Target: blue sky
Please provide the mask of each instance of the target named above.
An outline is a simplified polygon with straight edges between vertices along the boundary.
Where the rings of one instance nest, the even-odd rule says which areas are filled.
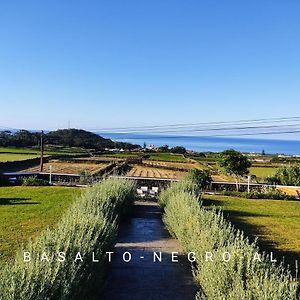
[[[53,1],[1,1],[0,9],[0,126],[22,128],[51,129],[67,127],[69,119],[72,127],[93,128],[152,125],[233,120],[300,115],[300,4],[299,0],[281,1],[237,1],[223,0],[190,1],[162,0]]]

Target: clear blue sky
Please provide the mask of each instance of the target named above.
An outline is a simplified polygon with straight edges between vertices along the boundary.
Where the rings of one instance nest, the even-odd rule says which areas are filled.
[[[23,128],[50,129],[67,127],[69,119],[72,127],[93,128],[168,124],[300,115],[300,0],[281,1],[273,0],[230,1],[198,0],[192,1],[160,0],[52,1],[0,1],[0,126]]]

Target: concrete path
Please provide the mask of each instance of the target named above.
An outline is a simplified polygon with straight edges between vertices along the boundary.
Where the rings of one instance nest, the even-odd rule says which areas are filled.
[[[112,300],[116,299],[120,300],[151,299],[155,300],[160,299],[184,300],[194,299],[197,289],[192,277],[190,265],[185,255],[183,255],[179,245],[175,239],[171,238],[162,221],[160,211],[156,202],[136,202],[134,206],[133,216],[125,223],[121,224],[115,252],[112,256],[111,267],[107,285],[104,292],[104,299],[108,300]],[[123,255],[126,251],[131,253],[131,261],[126,263],[123,259]],[[153,263],[153,257],[155,251],[158,255],[161,251],[162,262],[157,261]],[[177,263],[171,261],[171,252],[179,252]],[[125,253],[125,259],[129,259],[129,255]]]

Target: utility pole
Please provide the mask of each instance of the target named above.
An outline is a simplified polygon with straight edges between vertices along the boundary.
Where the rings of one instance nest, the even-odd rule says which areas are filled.
[[[250,191],[250,182],[251,176],[248,175],[248,179],[247,190],[249,194]]]
[[[50,171],[49,178],[49,184],[52,185],[52,165],[50,165],[49,170]]]
[[[40,154],[40,172],[43,172],[43,168],[44,158],[43,159],[44,151],[44,143],[43,136],[44,132],[42,130],[41,132],[40,148],[41,153]]]

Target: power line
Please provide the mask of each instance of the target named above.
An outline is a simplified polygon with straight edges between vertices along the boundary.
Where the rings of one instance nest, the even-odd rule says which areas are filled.
[[[205,127],[213,125],[227,125],[231,124],[232,125],[236,125],[256,123],[274,123],[290,121],[291,122],[299,121],[300,120],[300,116],[295,116],[297,117],[292,117],[270,118],[253,119],[232,121],[208,122],[188,123],[181,123],[165,125],[140,126],[122,127],[99,128],[93,128],[88,130],[95,131],[108,131],[125,130],[136,131],[140,130],[142,131],[146,130],[150,130],[170,128],[182,128],[194,126],[205,126]]]
[[[291,134],[300,133],[300,129],[298,130],[287,131],[275,132],[277,131],[270,132],[266,132],[250,133],[234,134],[229,134],[231,135],[225,134],[223,135],[219,134],[215,135],[211,135],[209,136],[217,137],[228,136],[226,137],[233,136],[243,136],[260,135],[267,135],[274,134],[272,135],[285,134]]]
[[[152,132],[159,133],[184,133],[201,132],[222,131],[239,130],[241,131],[246,130],[263,129],[267,129],[291,127],[299,127],[300,123],[296,123],[298,124],[271,125],[257,126],[253,126],[233,127],[218,127],[202,128],[172,129],[155,130],[151,130]],[[130,131],[130,133],[138,133],[147,132],[147,130],[143,131],[137,130],[132,130],[134,131]]]

